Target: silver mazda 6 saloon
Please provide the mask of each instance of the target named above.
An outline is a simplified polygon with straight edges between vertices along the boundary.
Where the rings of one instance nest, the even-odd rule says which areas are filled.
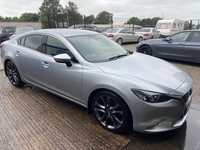
[[[88,113],[93,113],[99,124],[104,128],[112,132],[118,133],[124,131],[130,124],[135,131],[143,132],[147,133],[152,132],[159,132],[166,131],[178,128],[183,124],[187,117],[192,98],[191,99],[193,79],[187,73],[175,66],[163,60],[139,53],[128,51],[115,42],[101,34],[94,32],[82,30],[54,29],[45,29],[27,32],[1,44],[1,59],[4,66],[5,73],[9,80],[14,86],[19,87],[26,83],[32,84],[50,92],[80,105],[88,109]]]

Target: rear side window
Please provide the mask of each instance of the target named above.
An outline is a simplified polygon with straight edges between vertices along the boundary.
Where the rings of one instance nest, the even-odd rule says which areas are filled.
[[[25,38],[26,37],[23,37],[17,40],[17,44],[20,45],[24,46]]]
[[[43,35],[28,35],[30,36],[26,36],[25,42],[24,46],[38,51],[42,51],[42,46],[43,42],[42,44],[43,39]]]

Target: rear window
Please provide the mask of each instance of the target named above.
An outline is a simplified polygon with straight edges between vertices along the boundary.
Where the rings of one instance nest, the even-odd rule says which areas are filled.
[[[3,29],[2,27],[2,32],[7,32],[5,33],[14,32],[16,28],[14,27],[4,27]]]
[[[114,33],[118,31],[120,29],[108,29],[104,32],[110,33]]]
[[[139,30],[137,31],[139,32],[150,32],[151,29],[141,29]]]

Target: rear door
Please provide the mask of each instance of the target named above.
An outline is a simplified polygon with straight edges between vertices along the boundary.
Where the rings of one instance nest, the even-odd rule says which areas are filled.
[[[118,36],[122,37],[124,43],[125,42],[129,42],[129,36],[126,31],[126,29],[121,29],[123,30],[119,31],[119,35]]]
[[[15,48],[15,61],[17,65],[18,68],[22,74],[24,78],[30,82],[34,83],[39,84],[41,83],[40,66],[40,61],[41,53],[43,48],[43,44],[44,36],[42,35],[36,34],[34,35],[29,35],[21,38],[17,40],[17,41],[20,46],[17,46],[16,50]]]
[[[158,57],[160,57],[172,59],[182,59],[182,52],[185,45],[191,32],[187,32],[189,31],[185,32],[182,32],[175,34],[171,36],[170,37],[171,40],[169,41],[164,40],[160,42],[157,46],[157,51]]]
[[[191,39],[187,42],[185,44],[182,55],[182,59],[184,60],[191,61],[200,62],[200,32],[194,32],[191,37]]]

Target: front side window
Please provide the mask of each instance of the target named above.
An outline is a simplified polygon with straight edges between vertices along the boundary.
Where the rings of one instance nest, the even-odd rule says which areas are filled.
[[[46,54],[53,56],[60,54],[66,53],[71,57],[72,61],[77,62],[77,61],[74,56],[71,52],[61,41],[56,38],[49,36],[47,37],[46,48]]]
[[[24,46],[30,48],[34,50],[41,51],[42,51],[42,46],[43,42],[42,44],[43,39],[43,35],[28,35],[30,36],[26,36],[25,42]]]
[[[186,41],[186,40],[188,37],[190,33],[191,32],[181,32],[183,33],[179,33],[174,35],[170,37],[172,40],[173,41],[183,42]]]
[[[191,42],[200,42],[200,32],[196,32],[196,34],[195,32],[191,39]]]

